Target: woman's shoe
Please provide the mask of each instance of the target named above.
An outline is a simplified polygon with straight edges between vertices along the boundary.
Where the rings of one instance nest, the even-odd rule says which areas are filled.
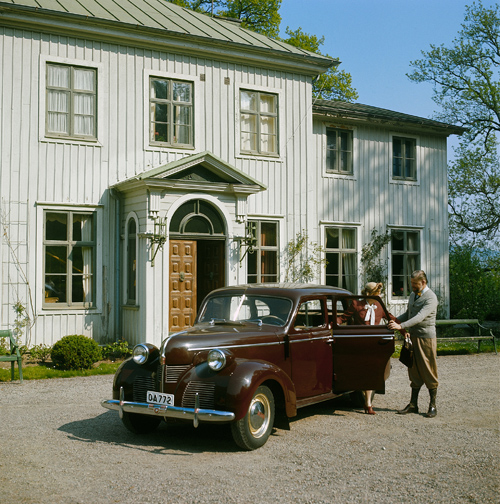
[[[364,406],[365,413],[367,414],[374,415],[376,414],[372,406]]]

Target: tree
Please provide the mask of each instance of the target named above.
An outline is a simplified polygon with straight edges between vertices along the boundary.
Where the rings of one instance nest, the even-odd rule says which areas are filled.
[[[500,84],[499,77],[500,55],[500,8],[498,4],[488,9],[479,2],[466,7],[465,22],[460,30],[452,48],[432,45],[429,52],[422,51],[424,58],[410,63],[415,69],[408,77],[415,82],[431,82],[434,86],[434,101],[443,109],[437,117],[445,121],[461,125],[469,130],[467,138],[473,140],[480,136],[488,137],[500,131]]]
[[[450,232],[453,241],[464,242],[464,233],[469,237],[471,242],[481,242],[481,237],[487,240],[492,240],[498,235],[500,228],[500,161],[497,149],[498,145],[491,136],[486,140],[486,144],[478,143],[474,146],[462,143],[456,151],[457,157],[450,165],[448,174],[449,182]]]
[[[477,318],[481,320],[499,320],[500,314],[500,298],[498,294],[500,287],[500,255],[491,252],[483,251],[469,245],[463,245],[450,247],[450,318]]]
[[[500,235],[500,169],[498,154],[498,134],[500,130],[500,6],[496,4],[487,9],[480,1],[466,8],[465,21],[451,48],[432,45],[429,52],[422,51],[424,58],[411,63],[414,69],[409,78],[416,82],[428,82],[434,85],[433,100],[442,108],[435,118],[459,125],[467,129],[456,152],[456,158],[450,168],[450,229],[456,238],[462,238],[464,231],[472,241],[491,240]]]
[[[313,83],[313,97],[316,98],[332,100],[353,101],[358,98],[358,93],[352,86],[352,79],[351,75],[343,70],[338,70],[337,66],[332,66],[324,73],[319,76]],[[292,45],[321,55],[320,46],[324,44],[324,36],[319,38],[315,35],[304,33],[300,27],[293,32],[288,26],[285,33],[290,37],[282,40]],[[335,59],[327,54],[323,55]]]
[[[281,18],[278,11],[281,5],[282,0],[175,0],[170,0],[170,2],[190,9],[197,12],[240,20],[243,27],[273,38],[277,38],[279,34],[279,29]]]
[[[327,54],[322,54],[319,49],[324,43],[324,37],[318,38],[317,36],[304,33],[300,27],[294,31],[287,27],[286,32],[288,38],[280,39],[279,35],[281,19],[279,12],[282,0],[213,0],[186,0],[169,0],[173,3],[201,13],[237,19],[241,20],[243,27],[303,49],[334,59]],[[358,93],[352,86],[352,76],[344,70],[338,70],[337,66],[332,66],[328,71],[320,75],[313,83],[313,97],[317,98],[334,100],[353,101],[358,98]]]

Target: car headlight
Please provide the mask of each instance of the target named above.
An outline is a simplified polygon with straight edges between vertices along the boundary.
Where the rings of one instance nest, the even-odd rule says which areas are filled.
[[[149,350],[146,345],[142,344],[141,344],[134,346],[133,353],[133,360],[138,364],[143,364],[147,362],[149,355]]]
[[[209,351],[207,358],[207,363],[210,368],[214,371],[219,371],[225,367],[226,363],[226,357],[223,351],[219,349],[213,349]]]

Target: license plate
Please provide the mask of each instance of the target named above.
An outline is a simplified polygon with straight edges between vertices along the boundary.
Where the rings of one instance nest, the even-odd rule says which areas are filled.
[[[174,395],[172,394],[161,393],[153,391],[147,391],[147,403],[154,404],[172,406],[174,405]]]

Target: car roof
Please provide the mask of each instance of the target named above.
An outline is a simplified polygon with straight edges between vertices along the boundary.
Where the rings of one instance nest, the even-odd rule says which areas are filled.
[[[251,284],[243,284],[223,287],[211,292],[210,294],[219,294],[240,293],[243,291],[252,295],[259,295],[257,294],[294,298],[311,295],[353,295],[350,291],[342,288],[325,285],[302,283],[255,283]]]

